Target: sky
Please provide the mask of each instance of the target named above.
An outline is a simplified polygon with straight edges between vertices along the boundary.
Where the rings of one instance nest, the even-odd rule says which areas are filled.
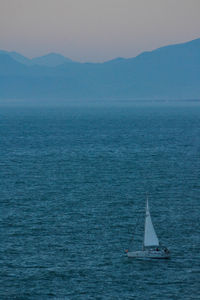
[[[0,50],[16,51],[30,58],[43,55],[52,52],[59,53],[76,61],[87,62],[100,62],[112,59],[118,57],[133,57],[144,51],[149,51],[162,46],[189,41],[200,37],[200,0],[0,0]]]

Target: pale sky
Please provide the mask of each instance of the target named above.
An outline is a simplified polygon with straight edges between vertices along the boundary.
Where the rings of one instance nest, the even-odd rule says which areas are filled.
[[[103,61],[118,57],[133,57],[144,51],[152,50],[159,47],[170,44],[185,42],[193,39],[200,38],[200,0],[0,0],[0,50],[16,51],[28,57],[34,57],[46,54],[50,52],[57,52],[77,61]]]

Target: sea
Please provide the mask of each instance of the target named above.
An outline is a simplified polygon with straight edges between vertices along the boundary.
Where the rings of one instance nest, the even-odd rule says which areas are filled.
[[[96,299],[115,300],[142,299],[146,300],[183,299],[200,299],[200,228],[199,224],[200,200],[200,101],[135,101],[123,100],[65,101],[52,102],[0,101],[0,299],[61,299],[78,300]],[[128,258],[125,253],[131,242],[137,251],[142,249],[146,195],[148,195],[152,220],[160,242],[170,250],[171,258],[167,260],[142,260]]]

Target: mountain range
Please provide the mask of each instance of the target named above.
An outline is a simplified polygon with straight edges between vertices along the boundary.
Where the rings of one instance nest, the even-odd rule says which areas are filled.
[[[46,55],[30,59],[16,52],[10,52],[2,50],[0,50],[0,55],[3,54],[9,55],[10,57],[19,62],[28,66],[38,65],[45,66],[54,67],[65,63],[69,63],[73,62],[72,60],[59,54],[55,53],[50,53]]]
[[[0,99],[46,99],[50,98],[55,99],[91,98],[156,99],[200,99],[200,38],[184,43],[162,47],[152,51],[146,52],[132,58],[118,58],[102,63],[81,63],[75,62],[59,54],[51,53],[41,57],[29,59],[18,53],[14,52],[0,51]]]

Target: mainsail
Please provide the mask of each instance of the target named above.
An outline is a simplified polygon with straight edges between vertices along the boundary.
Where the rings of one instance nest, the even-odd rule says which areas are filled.
[[[159,246],[159,242],[155,231],[152,223],[150,214],[149,209],[148,200],[147,198],[146,209],[145,225],[144,240],[144,247],[153,246]]]

